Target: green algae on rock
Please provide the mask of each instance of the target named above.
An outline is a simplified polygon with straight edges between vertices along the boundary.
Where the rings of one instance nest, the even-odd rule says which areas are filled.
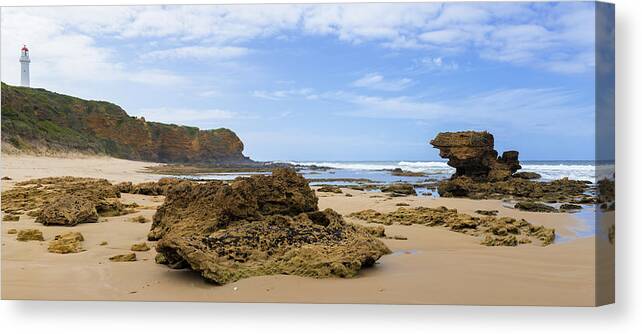
[[[82,223],[96,223],[98,220],[98,216],[96,208],[96,203],[87,198],[73,195],[61,195],[49,205],[46,205],[40,212],[35,221],[44,225],[60,225],[73,226]]]
[[[132,262],[137,260],[136,254],[134,253],[126,253],[128,254],[123,254],[115,255],[109,258],[110,261],[115,262]]]
[[[514,208],[523,211],[536,212],[553,213],[558,212],[558,210],[551,206],[541,203],[529,201],[520,201],[515,204]]]
[[[2,210],[16,214],[24,213],[37,218],[37,221],[46,225],[73,225],[86,222],[97,222],[97,216],[111,216],[124,214],[130,212],[119,202],[120,193],[116,187],[104,179],[98,179],[67,176],[63,177],[51,177],[35,179],[16,183],[14,188],[2,192]]]
[[[497,216],[498,214],[498,210],[477,210],[474,212],[481,215],[490,216]]]
[[[317,205],[318,199],[306,180],[292,169],[275,169],[271,175],[256,175],[246,178],[239,178],[231,183],[211,182],[200,184],[185,183],[170,190],[164,203],[155,214],[149,239],[158,241],[156,249],[159,254],[155,260],[172,268],[190,268],[200,273],[207,281],[218,284],[226,284],[250,276],[282,274],[315,277],[351,277],[356,275],[361,268],[374,265],[375,261],[390,251],[384,244],[363,227],[346,223],[339,214],[330,209],[319,211]]]
[[[24,229],[18,231],[16,240],[21,241],[44,241],[44,239],[43,235],[41,231],[37,229]]]
[[[136,251],[140,252],[149,251],[150,249],[149,245],[147,243],[143,242],[141,243],[133,244],[130,249],[132,251]]]
[[[398,196],[417,195],[417,194],[414,188],[411,184],[401,183],[394,183],[389,185],[388,185],[381,188],[381,191],[385,193],[391,193],[392,196]]]
[[[71,253],[77,253],[83,251],[82,243],[84,239],[83,235],[79,232],[68,232],[63,234],[55,236],[54,240],[51,241],[48,246],[48,251],[52,253],[66,254]]]
[[[14,215],[5,213],[2,217],[2,221],[19,221],[20,217],[19,215]]]
[[[584,194],[588,189],[587,181],[571,180],[565,178],[548,182],[539,182],[522,179],[510,178],[503,181],[488,182],[480,181],[476,181],[468,177],[462,176],[440,182],[438,189],[440,196],[445,197],[465,197],[473,199],[501,199],[510,198],[532,200],[538,200],[548,202],[569,202],[581,200],[588,196]]]
[[[327,192],[340,194],[342,191],[340,187],[336,186],[323,186],[317,189],[318,192]]]
[[[400,208],[393,212],[387,213],[381,213],[371,209],[352,213],[348,216],[372,223],[387,225],[397,224],[404,225],[413,225],[440,226],[456,232],[482,238],[481,244],[491,246],[516,246],[521,243],[529,243],[537,240],[541,246],[545,246],[553,242],[555,237],[555,230],[541,226],[535,226],[522,219],[518,220],[510,217],[494,217],[490,216],[474,217],[467,214],[458,213],[456,209],[449,209],[445,207],[432,208],[418,207],[416,208]]]

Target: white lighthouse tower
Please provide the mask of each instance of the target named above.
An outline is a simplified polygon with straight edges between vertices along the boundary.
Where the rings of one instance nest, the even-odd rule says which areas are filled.
[[[21,86],[28,87],[30,86],[30,79],[29,66],[30,62],[29,53],[29,49],[24,45],[21,50],[21,56],[19,62],[20,60],[21,66]]]

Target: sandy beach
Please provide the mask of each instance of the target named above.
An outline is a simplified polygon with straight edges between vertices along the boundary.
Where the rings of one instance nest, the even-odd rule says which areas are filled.
[[[252,277],[222,286],[208,284],[197,274],[189,270],[174,270],[154,262],[155,251],[137,252],[138,261],[119,263],[108,261],[109,256],[127,253],[132,244],[145,241],[151,224],[130,222],[133,216],[142,215],[150,219],[163,200],[162,196],[122,194],[122,203],[136,202],[143,207],[138,212],[122,216],[103,218],[97,224],[81,224],[74,227],[49,227],[34,223],[34,218],[23,215],[18,222],[2,222],[2,299],[189,301],[286,302],[321,303],[479,304],[492,305],[577,305],[591,306],[595,304],[595,237],[573,238],[574,232],[581,225],[577,218],[567,213],[542,213],[524,212],[503,206],[501,201],[421,197],[414,196],[393,198],[376,196],[365,191],[345,190],[352,198],[343,194],[317,193],[320,209],[331,208],[344,215],[367,208],[386,213],[398,209],[397,203],[403,202],[412,207],[433,207],[444,206],[471,214],[476,210],[499,210],[499,215],[525,219],[532,223],[555,228],[559,236],[567,236],[567,241],[546,246],[524,245],[517,247],[489,247],[480,245],[477,238],[435,227],[391,225],[385,227],[387,235],[403,235],[407,240],[381,239],[394,253],[382,257],[374,267],[363,270],[353,279],[334,278],[318,279],[284,275]],[[6,190],[18,181],[40,177],[65,175],[103,177],[113,182],[155,180],[161,176],[144,173],[144,167],[155,164],[99,157],[61,158],[3,155],[2,174],[13,180],[2,180],[2,189]],[[74,254],[55,254],[47,252],[47,242],[56,235],[69,230],[83,233],[85,251]],[[37,228],[43,231],[45,241],[20,242],[6,232],[11,229]],[[348,221],[359,224],[363,222],[345,217]]]

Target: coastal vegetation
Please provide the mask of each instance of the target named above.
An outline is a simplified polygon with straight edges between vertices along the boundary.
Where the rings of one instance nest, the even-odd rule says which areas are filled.
[[[119,106],[109,102],[86,100],[41,89],[13,86],[2,83],[2,152],[51,153],[79,153],[100,154],[126,159],[162,162],[207,162],[211,163],[234,162],[250,162],[242,153],[243,144],[233,131],[223,128],[208,130],[201,130],[195,127],[149,122],[142,118],[130,116]]]

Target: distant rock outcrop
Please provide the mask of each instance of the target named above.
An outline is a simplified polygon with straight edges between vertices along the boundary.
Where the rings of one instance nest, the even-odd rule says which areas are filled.
[[[440,150],[440,157],[449,159],[448,165],[457,169],[454,177],[465,176],[470,177],[476,180],[485,180],[494,181],[505,180],[522,167],[519,163],[517,151],[505,151],[500,157],[494,147],[494,139],[493,135],[487,132],[463,131],[465,132],[446,132],[440,133],[429,143]]]
[[[235,133],[228,129],[199,130],[198,128],[144,121],[144,119],[130,116],[120,107],[108,102],[83,100],[75,97],[54,93],[46,90],[12,86],[2,83],[2,138],[3,150],[11,148],[21,151],[48,152],[78,152],[103,154],[126,159],[161,162],[182,162],[233,163],[250,161],[242,153],[244,146]]]
[[[219,284],[224,284],[251,276],[281,274],[317,277],[352,277],[363,267],[372,266],[379,257],[390,252],[388,248],[363,227],[345,222],[341,215],[330,209],[319,211],[315,194],[303,177],[290,169],[275,169],[272,175],[259,175],[238,179],[229,184],[221,182],[193,183],[182,183],[169,190],[165,202],[155,214],[151,230],[148,236],[149,240],[158,240],[156,247],[158,254],[156,261],[174,268],[190,268],[198,272],[209,281]]]

